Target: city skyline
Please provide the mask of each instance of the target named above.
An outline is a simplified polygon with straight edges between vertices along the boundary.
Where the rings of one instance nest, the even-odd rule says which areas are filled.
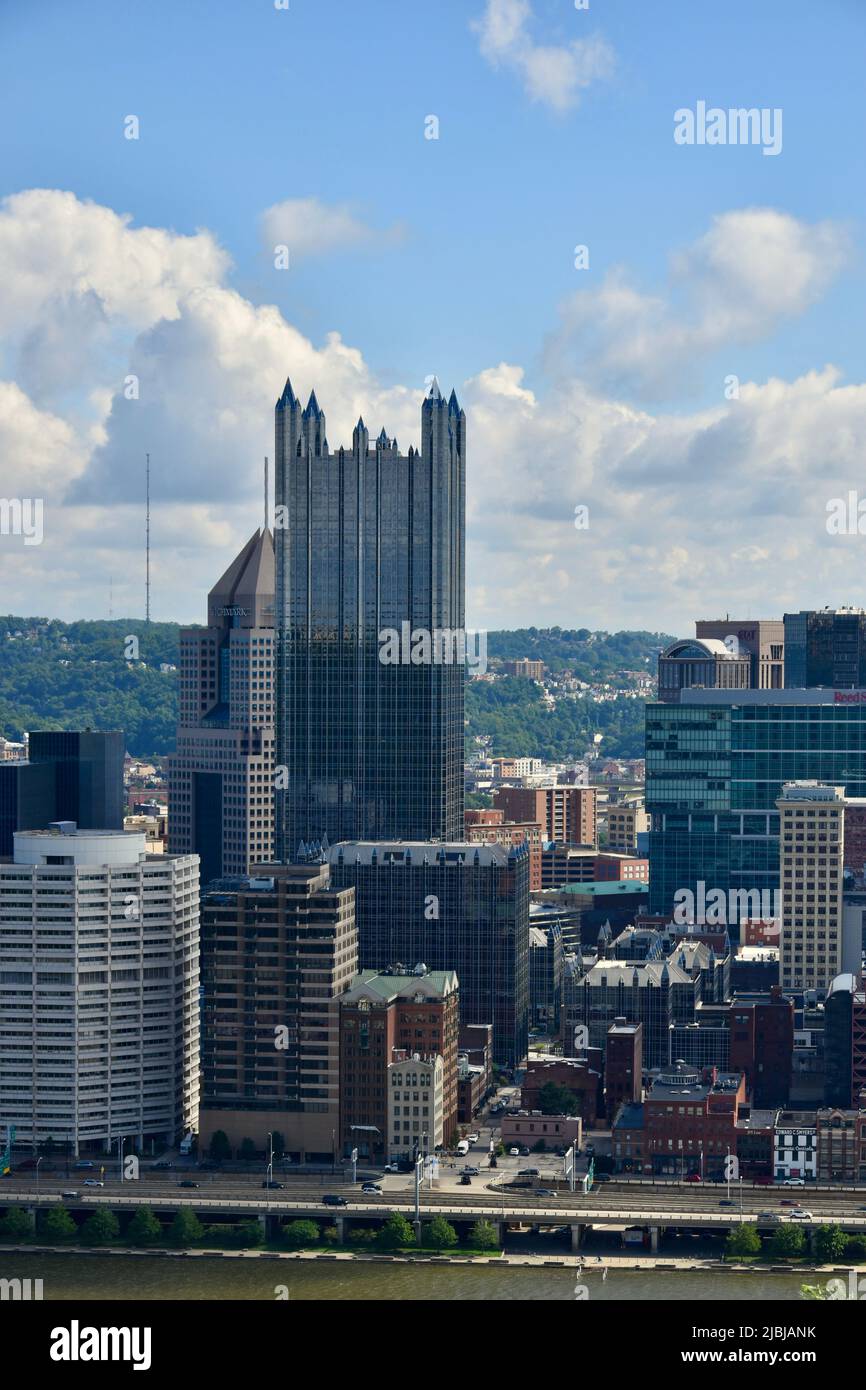
[[[261,456],[270,453],[268,407],[285,377],[329,400],[335,437],[347,438],[358,415],[416,445],[416,406],[433,374],[452,381],[473,423],[473,474],[467,497],[467,624],[473,628],[550,625],[684,632],[690,612],[749,611],[758,585],[766,612],[859,601],[850,579],[860,516],[840,533],[827,524],[855,487],[866,429],[863,349],[854,325],[862,316],[862,188],[845,175],[857,118],[855,72],[864,16],[838,0],[831,24],[815,23],[812,7],[771,2],[734,20],[678,3],[671,27],[616,0],[584,10],[549,0],[444,0],[433,26],[421,10],[392,25],[385,7],[268,5],[239,19],[229,3],[185,6],[170,58],[160,43],[166,6],[130,17],[120,66],[99,60],[118,40],[119,15],[103,0],[79,11],[5,9],[7,130],[51,128],[52,145],[32,139],[25,153],[1,135],[0,242],[12,284],[1,322],[0,433],[7,496],[44,501],[42,544],[4,535],[0,573],[11,611],[88,618],[143,610],[145,451],[151,452],[153,616],[194,622],[217,566],[241,547],[259,517]],[[388,70],[388,99],[306,118],[324,64],[345,89],[359,68]],[[776,147],[734,146],[728,111],[770,113]],[[704,113],[693,149],[678,142],[677,112]],[[832,59],[839,79],[814,103],[810,73]],[[714,111],[727,118],[722,148],[707,128]],[[92,74],[86,94],[68,84],[82,64]],[[575,508],[588,507],[588,528],[577,527]],[[277,95],[292,80],[291,108]]]

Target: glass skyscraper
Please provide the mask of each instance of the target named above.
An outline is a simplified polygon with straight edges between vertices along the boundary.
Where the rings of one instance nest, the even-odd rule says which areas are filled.
[[[313,846],[345,840],[455,840],[463,837],[464,664],[459,655],[464,632],[465,418],[454,393],[445,401],[435,380],[421,409],[421,447],[404,455],[383,430],[372,444],[362,418],[354,430],[351,448],[329,449],[324,416],[313,393],[303,410],[288,381],[276,408],[275,516],[277,669],[275,813],[277,856],[287,863]]]
[[[866,692],[826,689],[768,691],[683,691],[681,705],[654,703],[646,706],[646,808],[653,818],[650,839],[650,912],[671,912],[677,890],[689,890],[699,899],[699,881],[709,890],[774,893],[779,887],[779,815],[775,804],[786,782],[813,780],[844,787],[849,797],[866,797]]]
[[[344,843],[332,846],[327,855],[334,889],[354,887],[360,968],[384,970],[401,964],[409,974],[422,963],[432,970],[455,970],[459,986],[461,1024],[493,1024],[493,1056],[501,1066],[516,1067],[527,1053],[529,1009],[529,851],[525,842],[513,847],[459,843]]]

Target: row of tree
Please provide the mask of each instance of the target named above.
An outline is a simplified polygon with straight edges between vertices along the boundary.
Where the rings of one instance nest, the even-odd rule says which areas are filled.
[[[256,1247],[264,1241],[263,1228],[257,1220],[232,1225],[218,1224],[205,1226],[189,1208],[179,1209],[169,1226],[163,1226],[151,1208],[144,1206],[137,1209],[126,1224],[122,1234],[123,1242],[136,1247],[153,1246],[165,1242],[179,1249],[203,1243],[227,1244],[239,1248]],[[70,1211],[61,1205],[41,1211],[35,1227],[32,1215],[14,1206],[0,1220],[0,1240],[25,1241],[35,1237],[48,1243],[77,1241],[88,1246],[108,1246],[121,1240],[121,1224],[112,1210],[101,1207],[89,1214],[80,1227]],[[352,1244],[387,1250],[416,1247],[414,1226],[400,1213],[393,1212],[379,1228],[362,1228],[352,1233]],[[336,1228],[321,1229],[318,1222],[306,1218],[282,1223],[278,1239],[287,1249],[299,1249],[337,1241]],[[441,1216],[436,1216],[422,1228],[422,1248],[446,1250],[458,1245],[457,1230]],[[488,1220],[474,1222],[466,1243],[470,1249],[489,1250],[499,1246],[495,1228]]]
[[[727,1254],[737,1257],[750,1257],[765,1253],[774,1258],[800,1257],[807,1252],[806,1231],[801,1225],[786,1223],[774,1230],[765,1244],[757,1227],[748,1223],[730,1231],[726,1242]],[[821,1225],[815,1231],[812,1244],[812,1254],[819,1263],[829,1263],[846,1258],[861,1260],[866,1257],[866,1236],[846,1234],[838,1225]]]

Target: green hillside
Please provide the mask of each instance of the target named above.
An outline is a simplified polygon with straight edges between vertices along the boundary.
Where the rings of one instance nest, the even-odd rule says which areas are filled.
[[[45,618],[0,616],[0,734],[19,741],[26,730],[40,728],[124,729],[129,752],[138,757],[173,751],[177,708],[177,672],[160,672],[160,664],[177,665],[179,625],[127,619],[65,623]],[[539,688],[529,681],[505,679],[492,684],[467,682],[467,735],[469,748],[476,734],[491,734],[494,753],[522,753],[559,759],[579,755],[597,731],[604,735],[603,751],[613,756],[642,756],[643,701],[625,698],[599,703],[586,697],[560,701],[552,712],[543,705]],[[654,671],[656,652],[667,639],[661,635],[641,632],[599,633],[578,629],[529,629],[488,633],[488,658],[534,657],[542,659],[554,673],[570,669],[579,680],[629,684],[622,671]],[[137,637],[139,662],[125,660],[128,637]]]

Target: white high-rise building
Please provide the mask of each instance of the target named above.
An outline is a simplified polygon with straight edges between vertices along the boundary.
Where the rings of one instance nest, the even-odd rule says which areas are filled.
[[[197,855],[149,855],[144,832],[79,830],[69,821],[44,830],[15,833],[13,862],[0,865],[0,1126],[15,1126],[17,1143],[68,1142],[73,1154],[101,1151],[123,1136],[129,1148],[161,1140],[172,1142],[197,1125],[199,1094],[199,868]]]

